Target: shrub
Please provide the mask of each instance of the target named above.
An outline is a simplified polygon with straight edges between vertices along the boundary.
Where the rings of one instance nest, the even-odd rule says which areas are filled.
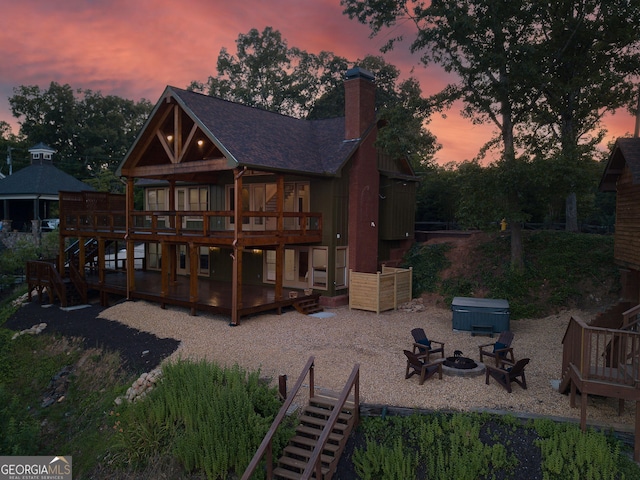
[[[122,460],[143,466],[146,459],[158,453],[174,454],[188,472],[197,471],[202,472],[210,479],[226,478],[230,472],[243,472],[256,451],[280,407],[276,389],[266,386],[259,379],[259,371],[247,373],[237,366],[223,368],[211,363],[182,361],[163,366],[163,380],[145,400],[131,406],[123,412],[115,427],[119,434],[119,456]],[[292,425],[278,430],[273,446],[275,459],[292,433]]]

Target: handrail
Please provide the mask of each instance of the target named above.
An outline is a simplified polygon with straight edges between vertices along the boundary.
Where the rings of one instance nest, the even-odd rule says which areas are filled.
[[[640,304],[629,309],[622,313],[623,319],[623,324],[622,328],[626,330],[631,328],[639,323],[640,323]],[[635,316],[636,320],[630,322],[630,319]]]
[[[321,465],[321,454],[324,448],[352,389],[354,389],[354,424],[358,424],[359,408],[359,364],[355,364],[351,374],[337,401],[321,434],[317,441],[307,465],[300,478],[303,480],[310,479],[315,470],[317,480],[322,478]]]
[[[80,295],[82,299],[83,303],[87,304],[87,284],[85,280],[81,275],[79,270],[73,262],[69,262],[69,276],[71,281],[76,289]]]
[[[32,289],[32,285],[43,286],[49,286],[53,288],[53,293],[57,294],[62,307],[67,307],[66,289],[61,276],[53,264],[45,261],[27,261],[27,280],[30,290]]]
[[[272,440],[278,427],[281,423],[299,390],[302,386],[304,380],[309,373],[309,381],[310,397],[313,397],[315,387],[314,384],[314,356],[310,356],[297,381],[281,407],[272,424],[241,478],[241,480],[248,480],[255,470],[263,456],[267,454],[267,479],[270,480],[273,474],[272,446]]]

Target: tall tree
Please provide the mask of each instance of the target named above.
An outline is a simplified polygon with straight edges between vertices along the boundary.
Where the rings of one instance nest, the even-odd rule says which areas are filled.
[[[506,217],[511,226],[511,264],[514,269],[523,269],[523,254],[521,224],[523,216],[519,195],[526,177],[523,161],[517,157],[514,133],[515,126],[524,120],[534,98],[529,90],[522,88],[521,78],[530,70],[529,50],[533,29],[534,6],[522,0],[434,0],[428,5],[418,2],[403,0],[372,2],[364,0],[340,0],[349,16],[369,25],[374,35],[404,19],[411,19],[417,27],[416,37],[411,46],[412,52],[420,52],[423,64],[438,63],[447,71],[456,73],[460,81],[449,86],[438,96],[444,105],[460,98],[464,103],[464,114],[477,123],[491,123],[498,128],[502,147],[500,166],[504,180],[501,184],[506,202]],[[393,48],[396,38],[392,38],[384,48]]]
[[[62,85],[52,81],[48,89],[41,89],[37,86],[20,86],[14,89],[14,94],[9,100],[13,115],[19,120],[21,134],[32,145],[42,141],[56,150],[57,166],[80,179],[88,179],[102,175],[105,170],[114,172],[152,109],[152,105],[146,99],[136,102],[115,96],[104,96],[99,92],[79,89],[75,90],[68,84]]]
[[[640,2],[623,0],[558,0],[553,2],[544,2],[544,7],[538,10],[535,22],[538,29],[536,37],[536,72],[529,77],[531,87],[540,91],[543,101],[538,102],[532,118],[534,125],[533,145],[546,150],[546,155],[556,159],[557,186],[566,197],[566,230],[577,231],[577,193],[581,193],[581,187],[590,185],[587,164],[592,161],[595,148],[602,138],[603,132],[598,131],[603,115],[624,106],[632,106],[637,95],[634,84],[640,71]]]
[[[385,62],[382,57],[369,56],[353,62],[325,51],[316,55],[288,45],[277,30],[267,27],[261,32],[253,28],[248,34],[240,34],[236,42],[237,53],[233,55],[225,48],[221,49],[217,63],[217,75],[209,77],[206,83],[192,82],[189,88],[229,100],[301,118],[318,119],[335,117],[344,115],[344,72],[352,65],[356,64],[371,71],[376,77],[376,101],[379,117],[388,120],[388,126],[380,130],[378,145],[392,155],[409,155],[418,163],[429,163],[438,147],[434,136],[426,129],[431,111],[431,105],[422,98],[419,83],[413,78],[400,81],[400,72],[396,67]]]

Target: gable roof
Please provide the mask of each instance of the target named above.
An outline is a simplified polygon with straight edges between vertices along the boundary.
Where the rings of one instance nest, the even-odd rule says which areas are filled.
[[[57,168],[49,164],[38,164],[28,166],[3,179],[0,180],[0,198],[11,196],[19,196],[24,197],[40,195],[58,196],[58,191],[93,191],[94,188]]]
[[[599,188],[602,191],[615,191],[618,178],[623,173],[625,166],[628,166],[631,172],[633,185],[640,183],[640,138],[620,138],[616,140],[602,177]]]
[[[160,117],[171,101],[175,102],[227,159],[226,168],[244,167],[257,169],[325,175],[336,175],[358,146],[362,139],[344,141],[345,121],[344,117],[320,120],[304,120],[232,102],[202,94],[168,86],[157,104],[139,135],[118,169],[119,175],[125,166],[131,166],[131,161],[147,144],[142,138],[155,133],[146,131],[156,117]]]

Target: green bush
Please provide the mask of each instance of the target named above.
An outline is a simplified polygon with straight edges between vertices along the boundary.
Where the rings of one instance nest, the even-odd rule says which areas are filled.
[[[542,419],[534,422],[536,430],[541,437],[537,443],[540,447],[542,452],[542,467],[545,478],[550,480],[555,479],[562,480],[570,478],[589,480],[614,480],[619,478],[618,466],[621,462],[620,443],[616,441],[612,443],[604,434],[590,429],[583,433],[575,424],[554,424],[550,420]]]
[[[115,425],[119,434],[118,457],[128,463],[143,465],[146,460],[159,452],[176,456],[187,472],[202,472],[210,479],[224,479],[231,472],[238,474],[244,471],[264,437],[280,407],[276,389],[266,386],[259,378],[259,371],[247,373],[237,366],[222,368],[214,364],[203,362],[178,361],[163,367],[163,379],[145,400],[137,403],[124,410]],[[278,458],[280,452],[292,434],[293,425],[286,425],[278,430],[273,446],[274,458]]]
[[[558,307],[581,301],[585,289],[593,290],[593,286],[614,290],[619,287],[619,273],[613,261],[613,236],[549,231],[525,232],[523,234],[523,245],[525,268],[521,273],[510,268],[510,236],[491,235],[486,242],[478,244],[470,254],[471,260],[464,274],[442,279],[442,272],[451,264],[445,255],[453,247],[449,244],[414,245],[403,260],[403,267],[413,267],[413,296],[417,297],[426,292],[437,292],[449,302],[456,296],[476,296],[476,292],[481,291],[483,296],[489,298],[503,298],[509,301],[511,319],[545,316]]]

